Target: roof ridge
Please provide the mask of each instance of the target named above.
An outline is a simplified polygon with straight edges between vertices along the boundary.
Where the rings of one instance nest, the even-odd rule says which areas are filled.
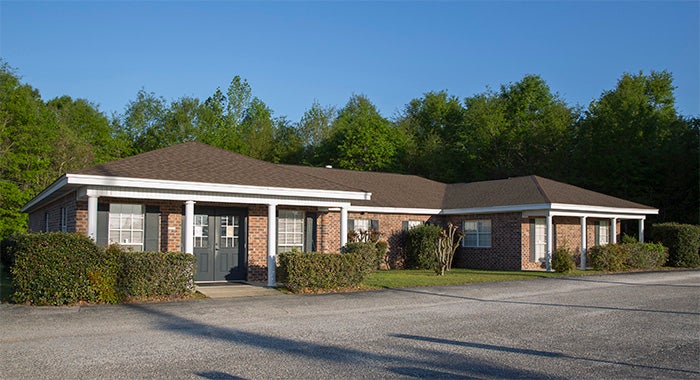
[[[547,203],[552,203],[552,202],[546,191],[543,188],[539,181],[540,177],[539,177],[535,175],[529,175],[530,179],[532,180],[536,187],[538,191],[544,198]]]
[[[298,174],[305,176],[309,176],[338,185],[358,190],[366,193],[371,192],[367,190],[355,187],[356,186],[350,186],[345,183],[339,182],[326,177],[320,176],[314,174],[304,173],[298,170],[294,170],[298,167],[304,167],[301,165],[282,164],[278,164],[272,163],[281,168],[286,167]],[[315,167],[309,166],[314,168],[325,169],[320,167]]]

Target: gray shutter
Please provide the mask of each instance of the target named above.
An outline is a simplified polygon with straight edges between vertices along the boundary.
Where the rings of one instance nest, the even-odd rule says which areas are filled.
[[[402,231],[408,231],[408,221],[403,221],[402,224]]]
[[[159,251],[160,221],[160,211],[158,206],[146,206],[146,210],[144,230],[144,251],[149,252],[154,252]]]
[[[379,221],[377,220],[371,220],[370,224],[370,228],[378,232],[379,230]]]
[[[108,246],[109,210],[109,204],[98,204],[97,223],[97,232],[96,241],[97,245],[102,246]]]
[[[305,228],[305,243],[304,250],[307,252],[317,252],[316,241],[317,236],[316,233],[317,228],[316,215],[315,213],[306,213]]]
[[[354,230],[354,219],[348,219],[348,232]]]
[[[530,262],[535,262],[536,260],[536,226],[535,219],[530,219],[529,226],[530,224]]]
[[[595,245],[599,245],[600,243],[600,221],[595,221],[594,225],[595,225],[594,231],[595,235]]]

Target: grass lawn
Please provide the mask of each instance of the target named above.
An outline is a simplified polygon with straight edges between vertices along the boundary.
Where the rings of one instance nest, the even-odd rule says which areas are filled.
[[[602,272],[590,270],[584,271],[578,270],[568,273],[562,273],[538,271],[496,271],[454,268],[443,276],[436,275],[435,271],[429,270],[383,270],[374,272],[362,283],[369,288],[394,288],[428,286],[454,285],[484,282],[490,282],[520,280],[555,277],[598,274]]]
[[[10,302],[10,297],[12,293],[10,274],[2,264],[0,264],[0,303],[5,303]]]

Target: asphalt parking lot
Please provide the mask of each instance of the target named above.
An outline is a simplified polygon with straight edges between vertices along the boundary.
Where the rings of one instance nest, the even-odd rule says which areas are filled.
[[[0,378],[193,378],[197,379],[356,378],[700,378],[700,271],[672,271],[668,272],[591,276],[429,288],[418,288],[321,295],[288,295],[113,306],[40,307],[0,304]]]

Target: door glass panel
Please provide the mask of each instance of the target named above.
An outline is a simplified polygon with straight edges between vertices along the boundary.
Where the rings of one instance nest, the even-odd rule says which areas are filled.
[[[195,215],[194,222],[194,248],[207,248],[208,246],[209,237],[208,228],[209,219],[208,215]]]
[[[220,216],[220,248],[237,248],[239,240],[239,216]]]

